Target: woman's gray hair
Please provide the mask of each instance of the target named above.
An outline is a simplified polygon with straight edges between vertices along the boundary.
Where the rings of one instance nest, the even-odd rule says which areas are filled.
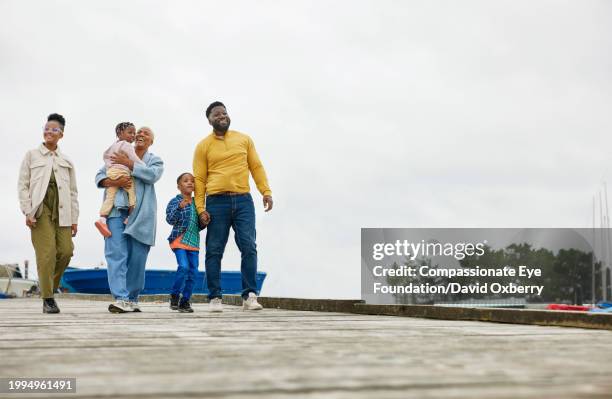
[[[141,130],[145,130],[149,132],[151,136],[152,140],[152,144],[153,143],[155,139],[155,135],[153,131],[150,127],[145,126],[141,126],[137,131],[137,133],[141,131]]]

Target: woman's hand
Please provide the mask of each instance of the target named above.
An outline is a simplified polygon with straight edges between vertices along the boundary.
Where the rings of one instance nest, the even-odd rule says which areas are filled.
[[[117,151],[113,156],[112,154],[110,158],[112,163],[114,163],[123,165],[127,167],[131,170],[133,170],[134,163],[129,157],[127,153],[123,151]]]
[[[72,236],[73,237],[75,237],[77,235],[78,229],[77,224],[72,224],[71,228]]]
[[[115,180],[114,180],[107,178],[103,179],[100,183],[102,186],[106,188],[111,187],[120,187],[125,189],[129,189],[132,185],[132,179],[127,176],[123,176],[119,178]]]
[[[36,226],[36,220],[35,218],[30,216],[26,216],[26,224],[30,229]]]

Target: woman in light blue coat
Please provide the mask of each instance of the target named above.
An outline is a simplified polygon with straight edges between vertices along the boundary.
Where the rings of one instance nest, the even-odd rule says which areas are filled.
[[[113,162],[125,165],[130,169],[135,184],[137,201],[134,209],[129,216],[127,225],[123,223],[128,215],[129,203],[124,191],[118,191],[113,208],[107,219],[107,223],[112,235],[105,239],[105,255],[107,263],[109,287],[116,302],[109,305],[109,311],[113,313],[122,313],[132,311],[139,313],[138,298],[144,287],[145,279],[145,266],[150,247],[155,244],[157,203],[154,185],[161,177],[164,167],[162,159],[148,151],[154,140],[154,135],[150,128],[143,127],[136,132],[135,151],[144,164],[135,163],[123,152],[114,157]],[[96,185],[100,188],[115,186],[125,188],[129,187],[131,182],[130,178],[121,178],[117,180],[112,180],[107,177],[103,166],[96,176]]]

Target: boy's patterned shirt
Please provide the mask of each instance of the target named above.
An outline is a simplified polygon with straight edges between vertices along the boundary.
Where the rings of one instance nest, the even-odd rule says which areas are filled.
[[[199,221],[196,212],[193,199],[187,208],[191,208],[191,216],[188,225],[187,229],[184,234],[181,240],[181,243],[196,248],[200,248],[200,236]]]
[[[173,226],[170,236],[169,235],[168,240],[171,244],[177,238],[182,235],[181,243],[192,247],[199,248],[200,246],[200,229],[198,217],[195,208],[193,198],[189,205],[183,208],[178,207],[180,203],[183,199],[182,195],[178,195],[170,201],[166,209],[166,221]]]

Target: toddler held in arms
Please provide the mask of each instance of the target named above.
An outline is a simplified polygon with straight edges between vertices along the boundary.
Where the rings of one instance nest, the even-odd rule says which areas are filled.
[[[116,180],[122,177],[127,177],[131,178],[131,171],[127,166],[113,162],[112,157],[121,151],[127,154],[130,160],[136,163],[143,163],[137,155],[132,144],[135,138],[135,126],[129,122],[121,122],[116,127],[117,141],[114,143],[104,152],[103,157],[106,169],[107,178],[111,180]],[[105,197],[100,212],[100,219],[94,223],[96,227],[104,237],[110,237],[111,233],[106,223],[106,220],[110,213],[114,205],[115,197],[120,188],[115,186],[105,188]],[[132,178],[132,183],[130,187],[126,189],[129,205],[129,213],[132,212],[136,204],[136,198],[135,185]],[[128,218],[123,222],[127,224]]]

